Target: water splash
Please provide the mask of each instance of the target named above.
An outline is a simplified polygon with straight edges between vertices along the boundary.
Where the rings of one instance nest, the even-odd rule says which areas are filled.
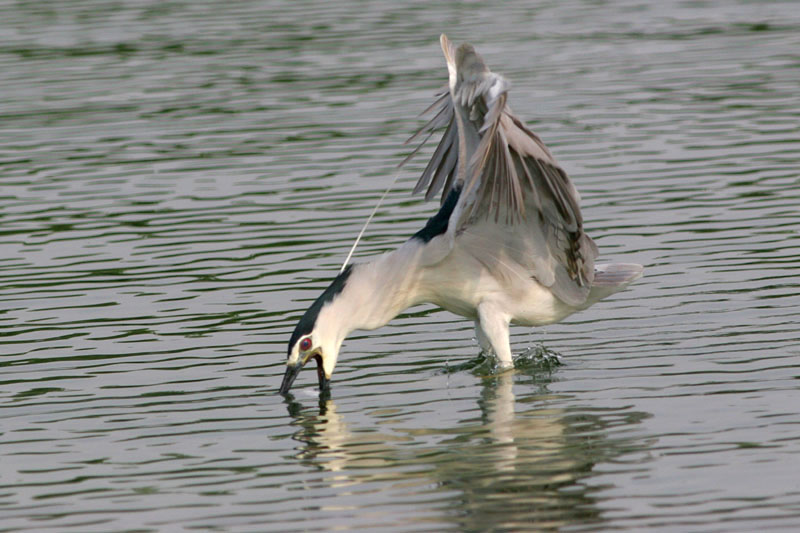
[[[556,368],[564,364],[562,356],[542,344],[539,344],[528,348],[514,357],[514,366],[515,370],[528,374],[544,371],[551,372]],[[473,358],[453,366],[448,361],[443,369],[438,373],[449,374],[467,371],[478,377],[490,377],[504,371],[494,354],[483,351]]]

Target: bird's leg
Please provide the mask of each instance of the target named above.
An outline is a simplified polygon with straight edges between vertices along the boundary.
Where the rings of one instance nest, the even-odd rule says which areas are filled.
[[[509,327],[510,317],[495,305],[487,302],[482,302],[478,307],[479,328],[475,328],[479,331],[478,338],[482,345],[481,333],[488,342],[502,367],[507,368],[513,367],[509,336]]]
[[[493,348],[486,334],[481,327],[480,321],[475,319],[475,326],[476,338],[480,346],[483,353],[488,354],[493,354],[494,352]]]

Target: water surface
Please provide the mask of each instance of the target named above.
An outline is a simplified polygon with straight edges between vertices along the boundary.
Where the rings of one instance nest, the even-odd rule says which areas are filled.
[[[104,2],[83,0],[62,4],[0,2],[0,509],[0,531],[330,531],[694,530],[710,531],[793,530],[800,521],[800,382],[798,338],[800,111],[800,14],[793,2],[505,2],[499,7],[464,3]],[[496,375],[478,356],[471,323],[429,306],[415,308],[380,330],[346,340],[329,399],[317,397],[314,371],[303,372],[288,400],[276,395],[293,324],[335,274],[360,226],[408,150],[401,142],[422,123],[416,117],[447,78],[436,40],[443,30],[457,43],[469,39],[512,82],[511,105],[547,142],[582,192],[585,221],[605,260],[644,263],[647,275],[627,291],[547,329],[514,329],[513,350],[524,356],[515,375]],[[358,261],[399,245],[436,210],[408,193],[425,162],[425,153],[404,170],[357,252]],[[538,352],[559,353],[565,364],[554,368],[536,361]]]

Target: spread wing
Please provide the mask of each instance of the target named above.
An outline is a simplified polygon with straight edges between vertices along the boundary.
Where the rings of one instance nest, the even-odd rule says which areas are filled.
[[[591,287],[597,250],[592,240],[584,233],[578,192],[541,139],[513,115],[507,104],[508,82],[501,76],[490,71],[471,45],[465,43],[456,49],[443,34],[441,39],[450,77],[449,88],[438,95],[436,101],[428,110],[437,113],[411,140],[427,133],[420,146],[438,129],[447,128],[413,192],[426,191],[426,200],[442,192],[442,203],[452,189],[460,190],[459,199],[448,221],[451,246],[465,246],[496,275],[518,275],[522,272],[533,277],[567,304],[578,305],[584,301]]]

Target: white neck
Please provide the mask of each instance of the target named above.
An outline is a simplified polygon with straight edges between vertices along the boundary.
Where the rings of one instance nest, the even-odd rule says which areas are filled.
[[[370,330],[383,326],[404,310],[421,301],[420,286],[421,269],[420,264],[420,243],[415,240],[409,240],[396,250],[386,253],[367,263],[354,265],[343,290],[330,303],[324,307],[317,322],[317,327],[323,326],[336,338],[342,340],[352,331],[357,329]]]

